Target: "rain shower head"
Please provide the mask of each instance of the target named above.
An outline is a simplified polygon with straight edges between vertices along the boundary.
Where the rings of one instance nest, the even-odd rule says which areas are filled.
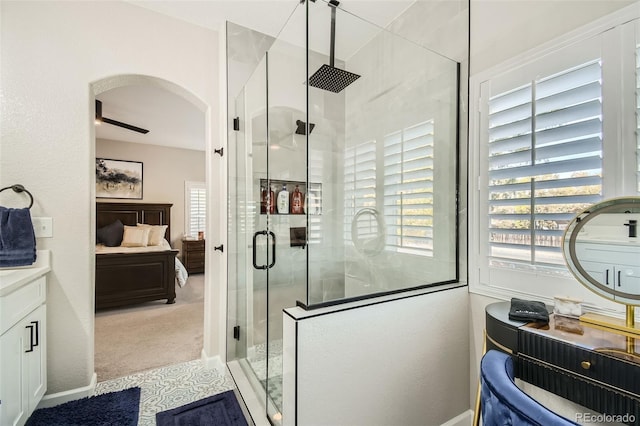
[[[328,4],[331,8],[331,33],[330,56],[330,65],[324,64],[309,78],[309,85],[318,88],[336,93],[340,92],[360,77],[360,75],[334,67],[335,55],[335,30],[336,12],[339,2],[335,0],[330,0]]]
[[[306,135],[306,122],[304,122],[300,120],[296,120],[296,123],[297,127],[295,133],[295,134],[302,135]],[[309,123],[309,134],[310,134],[315,126],[315,124],[313,123]]]
[[[359,75],[343,70],[327,64],[323,64],[309,79],[309,83],[311,86],[336,93],[340,92],[360,77]]]

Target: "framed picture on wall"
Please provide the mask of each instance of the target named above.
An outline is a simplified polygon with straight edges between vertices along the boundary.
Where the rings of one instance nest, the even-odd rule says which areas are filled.
[[[96,198],[143,199],[143,163],[135,161],[117,160],[100,158],[96,158]]]

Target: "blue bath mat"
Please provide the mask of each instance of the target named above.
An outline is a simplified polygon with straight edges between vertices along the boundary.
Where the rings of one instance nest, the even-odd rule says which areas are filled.
[[[136,426],[138,422],[140,395],[140,387],[135,387],[121,391],[108,393],[72,401],[48,408],[37,409],[27,421],[25,426]]]
[[[233,391],[226,391],[226,392],[209,397],[177,408],[157,413],[156,416],[156,422],[157,426],[173,426],[178,425],[201,426],[246,426],[248,425],[239,404]]]

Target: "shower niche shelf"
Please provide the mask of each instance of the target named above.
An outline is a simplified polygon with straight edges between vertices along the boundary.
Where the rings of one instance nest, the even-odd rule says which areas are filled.
[[[322,211],[322,184],[310,182],[307,187],[307,182],[303,181],[281,180],[274,180],[260,179],[260,214],[267,214],[267,212],[273,215],[290,215],[297,216],[304,215],[308,212],[309,215],[321,215]],[[278,213],[277,200],[284,186],[288,193],[288,206],[287,213]],[[302,202],[302,209],[300,213],[294,213],[295,209],[292,210],[293,198],[296,187],[301,194]],[[273,203],[273,208],[269,204],[268,190],[273,191],[271,198]]]

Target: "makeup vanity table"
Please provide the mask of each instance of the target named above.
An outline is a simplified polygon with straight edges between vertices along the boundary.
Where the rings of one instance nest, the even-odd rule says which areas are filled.
[[[584,315],[577,309],[576,317],[550,314],[549,323],[544,325],[533,322],[512,321],[508,317],[511,302],[499,302],[486,306],[486,348],[499,350],[512,354],[517,378],[599,413],[616,416],[626,416],[624,421],[630,424],[640,424],[640,325],[635,320],[635,306],[640,305],[640,240],[637,236],[637,224],[640,219],[640,197],[621,197],[601,201],[578,213],[566,227],[562,242],[562,249],[567,267],[577,280],[593,292],[607,299],[626,305],[626,319],[622,320],[590,312]]]
[[[499,302],[486,306],[486,349],[496,349],[512,354],[515,366],[515,373],[518,378],[597,412],[612,415],[633,415],[636,421],[640,421],[640,339],[581,324],[579,320],[550,314],[549,324],[544,326],[533,323],[508,320],[510,302]]]

